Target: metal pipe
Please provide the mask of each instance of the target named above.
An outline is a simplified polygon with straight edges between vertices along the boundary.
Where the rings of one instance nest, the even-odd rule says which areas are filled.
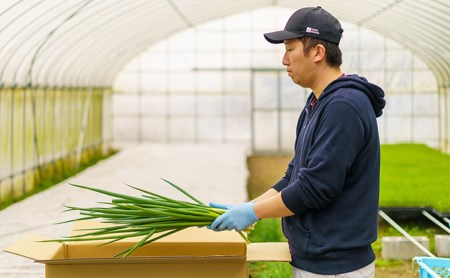
[[[428,211],[423,210],[422,213],[423,215],[435,224],[445,231],[450,234],[450,229],[443,224],[437,219],[427,212]]]
[[[429,256],[432,257],[437,257],[433,254],[426,248],[422,245],[410,235],[402,228],[392,219],[385,213],[381,210],[379,210],[379,215],[387,222],[403,235],[420,249]]]
[[[81,156],[83,148],[85,137],[86,132],[86,128],[88,124],[88,116],[92,97],[92,93],[93,89],[89,87],[88,92],[88,94],[85,101],[84,106],[83,112],[82,125],[79,131],[79,136],[77,149],[76,153],[75,170],[78,171],[81,161]]]
[[[450,227],[450,219],[446,217],[443,217],[444,221],[448,223]]]

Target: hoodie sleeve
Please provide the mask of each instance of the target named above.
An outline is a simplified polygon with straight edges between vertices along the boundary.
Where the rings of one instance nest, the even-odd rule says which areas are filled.
[[[332,103],[328,106],[326,111],[322,116],[320,123],[315,131],[314,142],[309,151],[306,163],[299,170],[297,179],[282,190],[282,198],[285,204],[290,210],[296,214],[300,214],[310,209],[321,209],[327,207],[342,190],[346,174],[352,166],[354,160],[362,146],[364,141],[364,127],[360,117],[354,108],[348,102],[342,101]]]

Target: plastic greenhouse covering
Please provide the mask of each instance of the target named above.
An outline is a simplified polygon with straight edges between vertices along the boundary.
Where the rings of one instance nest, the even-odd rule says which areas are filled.
[[[70,1],[58,0],[2,0],[0,4],[0,79],[3,86],[31,84],[45,86],[110,86],[119,70],[133,57],[149,46],[166,37],[182,30],[215,19],[243,11],[256,9],[274,5],[294,9],[299,7],[298,1],[272,0],[233,1],[191,0],[187,1],[179,0],[158,1],[138,0],[132,1],[110,0],[74,0]],[[408,1],[386,0],[335,1],[329,0],[320,2],[322,6],[340,19],[377,32],[402,44],[427,64],[436,77],[438,84],[448,86],[450,57],[449,50],[450,37],[449,2],[437,0],[422,0]],[[301,1],[302,6],[316,5],[317,1]]]
[[[147,178],[160,172],[175,173],[208,183],[211,179],[203,176],[231,173],[217,185],[237,199],[236,189],[242,180],[242,196],[246,195],[244,185],[247,173],[246,160],[248,154],[292,154],[297,120],[310,90],[294,85],[281,62],[285,46],[268,44],[263,37],[263,33],[282,29],[290,15],[299,8],[320,5],[340,20],[344,30],[340,45],[343,55],[342,71],[347,74],[358,73],[385,90],[387,104],[378,122],[381,143],[421,143],[450,154],[450,2],[446,0],[209,0],[0,0],[0,209],[37,191],[58,183],[95,162],[130,144],[129,153],[115,156],[125,160],[108,159],[99,172],[82,171],[89,182],[115,180],[123,173]],[[51,190],[13,206],[21,217],[10,216],[5,208],[1,245],[22,233],[45,229],[59,212],[54,208],[72,198],[89,202],[85,196],[69,194],[66,187],[58,187],[65,197]],[[0,277],[42,277],[45,269],[0,255],[4,267],[0,267]],[[191,171],[193,167],[201,168],[203,180]],[[175,159],[184,169],[175,171],[173,164]],[[208,184],[211,193],[222,195]],[[237,170],[235,163],[241,163],[243,171]],[[200,167],[190,158],[201,160]]]
[[[156,1],[140,0],[1,0],[0,8],[0,182],[13,182],[15,176],[34,172],[37,163],[41,175],[45,174],[43,165],[68,157],[77,167],[88,150],[99,150],[111,144],[134,142],[249,142],[255,152],[290,152],[294,141],[293,127],[297,119],[299,107],[309,92],[292,85],[281,64],[282,48],[262,40],[262,33],[283,28],[288,16],[299,7],[318,5],[316,1],[258,0],[247,1],[237,0],[160,0]],[[323,0],[319,4],[342,21],[345,30],[341,45],[344,55],[343,72],[362,74],[385,89],[388,102],[384,116],[378,119],[382,143],[405,142],[422,142],[450,153],[450,37],[449,2],[440,0],[371,0],[349,1]]]

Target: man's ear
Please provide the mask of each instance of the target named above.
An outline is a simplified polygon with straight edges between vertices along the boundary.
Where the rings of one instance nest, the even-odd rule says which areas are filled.
[[[317,44],[314,48],[315,55],[314,56],[314,62],[319,62],[325,59],[326,55],[326,51],[325,47],[321,44]]]

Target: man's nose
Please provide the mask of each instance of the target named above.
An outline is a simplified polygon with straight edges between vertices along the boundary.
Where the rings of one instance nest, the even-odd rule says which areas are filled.
[[[286,53],[283,55],[282,63],[284,66],[288,66],[289,65],[289,61],[286,54],[288,53],[284,52]]]

